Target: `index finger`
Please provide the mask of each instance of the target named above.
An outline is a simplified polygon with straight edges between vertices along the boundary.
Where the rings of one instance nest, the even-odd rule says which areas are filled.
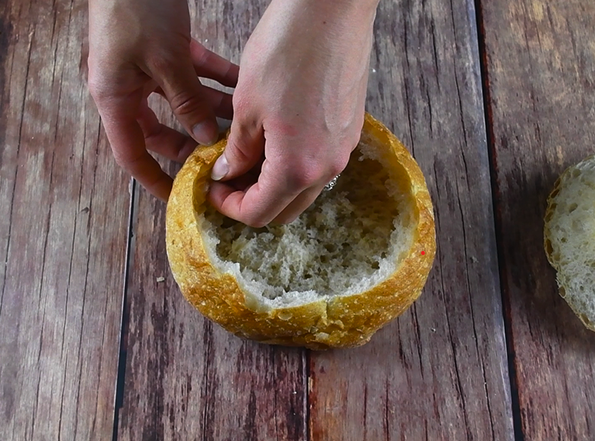
[[[171,177],[164,172],[158,163],[147,151],[143,132],[137,120],[139,116],[142,99],[142,91],[122,97],[114,97],[103,103],[99,108],[105,130],[117,163],[128,172],[144,187],[153,195],[165,201],[167,200],[171,191],[172,183]]]
[[[210,201],[218,211],[229,217],[254,227],[261,227],[270,223],[304,190],[303,186],[295,185],[286,178],[287,174],[273,164],[269,160],[265,159],[257,182],[245,189],[239,190],[224,182],[212,182],[209,194]]]
[[[209,50],[193,39],[190,41],[190,52],[192,61],[197,75],[215,80],[225,86],[230,87],[235,87],[238,80],[239,66]]]

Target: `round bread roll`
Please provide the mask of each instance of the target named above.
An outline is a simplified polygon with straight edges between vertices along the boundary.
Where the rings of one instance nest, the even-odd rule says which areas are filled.
[[[587,328],[595,331],[595,156],[590,156],[577,164],[568,168],[557,180],[549,197],[545,218],[544,237],[544,246],[548,260],[557,272],[557,282],[560,294]]]
[[[208,204],[207,197],[212,166],[225,147],[225,139],[211,147],[198,147],[177,175],[168,204],[166,238],[168,256],[173,274],[183,294],[202,314],[238,336],[267,343],[321,349],[356,346],[366,343],[377,330],[406,310],[421,293],[435,257],[435,235],[432,205],[423,175],[414,159],[388,129],[367,114],[360,142],[344,172],[327,187],[312,205],[296,220],[288,225],[274,225],[256,229],[224,217]]]

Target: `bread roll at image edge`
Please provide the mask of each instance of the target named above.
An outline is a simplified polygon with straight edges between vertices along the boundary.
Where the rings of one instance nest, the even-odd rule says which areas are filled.
[[[595,331],[595,215],[595,154],[567,168],[556,181],[548,197],[546,212],[544,218],[544,248],[548,261],[556,271],[556,279],[560,294],[586,328]]]
[[[387,149],[391,164],[397,169],[401,180],[405,180],[414,220],[410,224],[408,233],[412,235],[411,245],[395,264],[395,270],[385,279],[376,285],[360,293],[321,298],[315,301],[295,306],[272,308],[261,305],[255,306],[246,301],[246,295],[233,274],[220,272],[210,261],[198,219],[205,211],[209,179],[212,166],[225,147],[227,141],[223,140],[211,147],[200,147],[190,156],[176,177],[167,207],[166,224],[166,241],[168,258],[173,275],[186,299],[205,316],[240,337],[271,344],[298,346],[319,350],[337,347],[353,347],[367,343],[376,331],[406,310],[421,293],[433,264],[436,248],[433,208],[423,174],[411,155],[388,129],[367,113],[362,132],[376,143]]]

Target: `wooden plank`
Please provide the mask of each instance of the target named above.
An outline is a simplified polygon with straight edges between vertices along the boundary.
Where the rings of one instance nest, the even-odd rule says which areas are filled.
[[[592,398],[595,394],[595,334],[586,330],[557,293],[554,272],[548,264],[543,249],[543,219],[547,197],[555,180],[565,167],[595,152],[595,46],[593,42],[595,23],[595,3],[591,0],[577,0],[546,2],[526,0],[481,1],[485,47],[495,175],[498,230],[502,263],[501,269],[514,365],[515,398],[520,411],[515,427],[525,439],[592,439],[595,422],[595,408]]]
[[[0,439],[13,440],[60,439],[110,440],[113,429],[115,393],[129,205],[127,179],[116,167],[104,137],[99,134],[99,118],[88,96],[80,66],[85,66],[83,44],[87,30],[85,1],[29,2],[7,1],[0,11],[0,91],[2,95],[0,114],[0,177],[0,361]]]
[[[273,347],[242,341],[207,321],[182,297],[169,270],[165,248],[165,205],[155,200],[142,189],[136,193],[133,229],[134,238],[127,293],[127,315],[129,323],[126,335],[126,364],[122,406],[119,412],[118,440],[186,440],[190,439],[213,440],[306,440],[306,366],[304,350]],[[213,1],[192,5],[191,11],[196,37],[211,49],[238,62],[241,49],[264,9],[265,0],[248,2]],[[156,111],[163,120],[172,123],[170,111],[161,102]],[[165,163],[172,175],[177,171],[176,166]]]
[[[134,240],[128,291],[129,316],[123,406],[120,411],[118,440],[255,439],[305,439],[305,367],[302,350],[271,347],[251,342],[243,342],[202,317],[181,295],[169,270],[164,247],[165,206],[142,191],[135,209]]]
[[[384,439],[422,440],[453,439],[514,439],[493,219],[487,144],[486,140],[473,1],[381,2],[376,22],[375,43],[371,67],[368,106],[369,110],[387,123],[414,153],[427,178],[435,206],[438,248],[436,263],[424,293],[410,310],[376,335],[368,345],[354,350],[312,354],[310,360],[311,439],[375,440]]]

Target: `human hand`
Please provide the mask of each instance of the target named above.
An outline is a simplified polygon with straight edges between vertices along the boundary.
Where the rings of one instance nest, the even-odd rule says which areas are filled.
[[[147,150],[152,151],[182,163],[198,144],[213,144],[219,135],[215,116],[232,119],[232,103],[230,95],[201,85],[198,76],[213,79],[226,86],[235,87],[239,67],[209,51],[191,38],[189,14],[186,0],[89,0],[90,27],[89,32],[89,88],[96,103],[116,160],[125,169],[155,196],[167,201],[173,182]],[[152,92],[160,93],[169,103],[176,117],[192,138],[161,124],[146,102]]]
[[[246,45],[240,65],[239,81],[233,97],[234,115],[226,149],[215,165],[212,173],[213,183],[210,190],[210,202],[222,213],[251,226],[260,227],[272,222],[290,223],[314,201],[328,182],[343,170],[359,140],[364,118],[364,110],[376,0],[345,1],[293,0],[273,0]]]

